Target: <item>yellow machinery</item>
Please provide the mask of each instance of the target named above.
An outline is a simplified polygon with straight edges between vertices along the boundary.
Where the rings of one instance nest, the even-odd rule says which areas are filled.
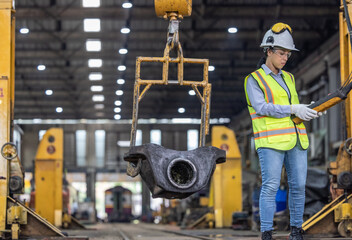
[[[14,48],[15,22],[13,0],[2,0],[0,3],[0,30],[1,34],[0,43],[1,54],[0,61],[0,146],[2,146],[0,160],[0,238],[6,238],[10,236],[13,239],[19,239],[20,236],[55,236],[64,237],[61,231],[34,212],[25,206],[20,202],[16,200],[16,194],[22,193],[23,189],[23,178],[24,174],[21,167],[19,158],[17,156],[17,150],[11,142],[13,127],[14,99]]]
[[[208,199],[203,197],[199,199],[201,206],[208,206],[209,212],[198,219],[186,228],[202,227],[204,224],[211,228],[215,227],[217,228],[232,227],[232,216],[234,212],[242,212],[243,207],[242,204],[242,173],[241,156],[234,131],[224,126],[214,126],[212,129],[211,136],[212,140],[211,145],[226,151],[226,162],[220,165],[217,165],[212,178]]]
[[[215,228],[232,227],[232,214],[235,212],[242,212],[242,176],[241,155],[234,132],[229,128],[222,126],[214,126],[212,129],[212,145],[226,151],[226,162],[220,165],[217,165],[212,179],[209,197],[209,206],[215,210],[208,217],[208,221],[215,222]]]
[[[35,187],[36,191],[35,204],[35,211],[40,215],[56,226],[61,227],[62,223],[62,192],[63,170],[63,129],[57,128],[47,130],[39,145],[35,160]]]
[[[330,163],[329,172],[332,176],[331,190],[333,201],[312,217],[303,224],[303,228],[307,234],[338,234],[344,237],[352,237],[352,163],[352,126],[352,101],[351,97],[348,97],[345,103],[346,117],[346,127],[348,140],[341,144],[336,161]],[[352,28],[349,16],[352,16],[352,3],[349,1],[341,0],[341,11],[339,14],[340,40],[340,50],[341,84],[343,86],[350,84],[351,78],[350,74],[352,71],[351,32]]]
[[[58,227],[69,228],[86,228],[74,218],[68,214],[67,209],[64,209],[63,204],[63,184],[62,186],[63,178],[63,128],[52,128],[47,130],[39,144],[35,160],[35,211],[51,223]]]

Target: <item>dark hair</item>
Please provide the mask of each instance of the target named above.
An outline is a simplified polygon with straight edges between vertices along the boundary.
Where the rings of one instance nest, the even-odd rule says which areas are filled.
[[[258,62],[256,68],[257,66],[257,69],[261,68],[262,64],[264,64],[266,62],[267,56],[266,55],[262,57],[261,58]]]
[[[266,47],[268,48],[264,48],[263,53],[264,51],[264,56],[262,57],[261,58],[258,62],[256,68],[257,66],[257,69],[261,68],[261,65],[265,63],[267,58],[267,54],[269,49],[272,50],[273,50],[273,47]]]

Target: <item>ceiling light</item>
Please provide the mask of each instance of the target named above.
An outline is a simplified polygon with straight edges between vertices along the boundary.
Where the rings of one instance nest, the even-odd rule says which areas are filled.
[[[123,91],[122,90],[118,90],[114,93],[119,96],[123,95]]]
[[[119,53],[122,54],[127,54],[128,52],[128,50],[124,48],[120,48],[122,49],[119,49]]]
[[[101,41],[99,40],[87,40],[86,43],[86,50],[89,51],[93,51],[98,52],[96,51],[101,51]]]
[[[130,33],[130,29],[126,27],[125,27],[121,29],[121,33],[126,34]]]
[[[98,117],[103,117],[105,115],[104,112],[97,112],[96,115]]]
[[[92,98],[93,101],[96,102],[100,102],[104,101],[105,98],[104,95],[93,95]]]
[[[123,79],[119,79],[116,81],[118,82],[116,83],[121,85],[125,83],[125,80]]]
[[[122,105],[122,101],[118,100],[117,100],[113,103],[117,106],[121,106]]]
[[[94,107],[96,109],[104,109],[105,105],[104,107],[104,104],[95,104]]]
[[[59,113],[63,112],[63,108],[61,107],[57,107],[56,110],[57,113]]]
[[[19,30],[21,34],[28,34],[29,33],[29,29],[27,28],[22,28]]]
[[[89,76],[89,80],[93,81],[97,81],[102,80],[102,74],[99,72],[93,72],[95,73],[90,73]]]
[[[46,68],[46,66],[41,64],[42,65],[38,65],[37,68],[39,71],[44,71]]]
[[[208,69],[208,71],[214,71],[215,69],[215,67],[213,66],[209,66]]]
[[[121,119],[121,115],[117,114],[115,116],[114,114],[114,119],[118,120]]]
[[[49,96],[53,94],[53,91],[49,89],[45,91],[45,94]]]
[[[90,18],[92,19],[84,19],[84,31],[87,32],[99,32],[101,28],[100,25],[100,19],[96,18],[97,19]]]
[[[235,27],[230,27],[228,30],[229,33],[237,33],[238,29]]]
[[[114,112],[116,113],[120,113],[121,112],[121,108],[120,107],[116,107],[115,109],[114,107]]]
[[[126,2],[122,4],[122,7],[127,9],[132,7],[133,5],[133,4],[129,2]]]
[[[92,92],[99,92],[103,91],[103,86],[99,85],[92,85],[94,86],[90,86],[92,87],[90,88]]]
[[[88,62],[88,66],[91,68],[97,68],[102,67],[102,59],[89,59]]]
[[[191,90],[187,93],[190,93],[188,94],[192,96],[196,94],[194,90]]]
[[[82,3],[83,7],[100,7],[100,0],[83,0]]]
[[[180,113],[184,113],[185,112],[185,108],[178,108],[178,112]]]
[[[125,71],[126,70],[126,66],[122,65],[120,65],[119,67],[118,65],[118,70],[121,71]]]

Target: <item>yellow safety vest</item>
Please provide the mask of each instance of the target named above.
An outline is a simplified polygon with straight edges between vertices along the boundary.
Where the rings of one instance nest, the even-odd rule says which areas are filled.
[[[296,146],[297,138],[298,138],[303,149],[307,149],[309,145],[309,142],[306,129],[303,123],[298,124],[298,125],[293,122],[290,116],[282,118],[276,118],[268,116],[257,115],[249,100],[246,88],[248,77],[251,76],[255,79],[262,90],[264,94],[266,102],[281,105],[288,105],[299,104],[298,95],[295,86],[295,81],[293,75],[285,71],[282,71],[283,75],[283,79],[290,92],[291,98],[289,98],[287,93],[270,74],[267,75],[261,67],[246,77],[245,82],[245,90],[248,107],[252,121],[255,144],[256,149],[263,147],[286,151],[291,149]]]

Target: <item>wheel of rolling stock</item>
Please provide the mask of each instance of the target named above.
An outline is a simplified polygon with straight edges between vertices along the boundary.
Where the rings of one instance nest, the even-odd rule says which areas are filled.
[[[350,220],[344,220],[340,222],[338,226],[338,230],[339,234],[343,237],[350,237],[348,238],[352,237],[352,221]]]

